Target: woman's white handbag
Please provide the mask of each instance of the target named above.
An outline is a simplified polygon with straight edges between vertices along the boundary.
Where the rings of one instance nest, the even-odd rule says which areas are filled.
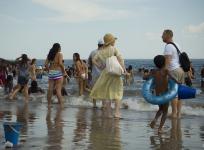
[[[109,73],[113,75],[116,75],[121,76],[122,75],[124,71],[122,67],[118,61],[117,57],[116,56],[112,56],[106,59],[106,69],[108,72]]]

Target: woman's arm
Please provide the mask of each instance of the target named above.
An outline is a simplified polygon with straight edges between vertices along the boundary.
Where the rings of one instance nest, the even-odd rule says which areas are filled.
[[[61,70],[65,77],[67,75],[64,67],[63,61],[63,57],[62,53],[58,53],[58,63],[61,69]]]
[[[188,73],[191,80],[195,78],[193,74],[193,71],[191,67],[190,66],[190,71]]]
[[[16,61],[18,61],[23,57],[19,56],[21,57],[16,58]]]
[[[45,65],[45,71],[49,71],[49,65],[48,67],[49,63],[48,59],[46,59],[45,63],[44,67]]]
[[[92,58],[92,61],[95,66],[100,69],[104,69],[104,65],[103,67],[102,65],[98,63],[99,58],[97,54]]]

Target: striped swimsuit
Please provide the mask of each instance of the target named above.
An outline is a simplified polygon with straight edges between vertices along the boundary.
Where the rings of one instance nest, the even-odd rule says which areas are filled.
[[[58,70],[49,70],[48,76],[49,78],[49,80],[54,80],[61,79],[63,76],[62,72]],[[50,64],[52,64],[52,65],[56,63],[53,61],[51,61]]]
[[[63,76],[62,72],[58,70],[50,70],[48,75],[49,79],[50,80],[54,80],[61,79]]]

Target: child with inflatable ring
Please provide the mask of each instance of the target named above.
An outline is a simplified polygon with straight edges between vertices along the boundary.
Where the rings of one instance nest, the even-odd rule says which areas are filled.
[[[168,70],[165,67],[165,57],[162,55],[157,55],[154,59],[154,63],[157,68],[151,73],[151,77],[152,75],[154,79],[154,86],[155,84],[154,91],[157,97],[168,91],[168,82],[169,78],[173,79],[172,78],[169,74]],[[160,124],[158,129],[158,133],[161,133],[162,131],[163,126],[166,120],[168,111],[169,103],[168,101],[167,103],[159,105],[159,109],[156,114],[154,119],[151,121],[150,126],[152,128],[154,128],[157,121],[160,116],[162,116],[161,119]]]

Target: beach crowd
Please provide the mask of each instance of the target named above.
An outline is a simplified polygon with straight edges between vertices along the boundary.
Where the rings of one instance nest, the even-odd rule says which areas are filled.
[[[124,61],[123,57],[116,45],[117,37],[109,33],[104,35],[103,39],[100,39],[97,44],[97,48],[90,53],[86,60],[82,60],[79,53],[73,53],[73,66],[64,66],[64,57],[59,43],[54,43],[49,51],[45,60],[44,66],[37,66],[35,57],[32,59],[25,54],[23,54],[14,61],[4,60],[6,59],[0,59],[0,88],[4,89],[5,94],[8,95],[8,100],[15,100],[18,93],[23,93],[25,103],[29,103],[29,95],[33,93],[47,94],[47,99],[48,107],[52,106],[52,99],[53,95],[56,95],[59,105],[63,108],[64,103],[63,96],[68,95],[65,87],[69,82],[71,78],[75,78],[78,85],[78,95],[81,96],[85,93],[88,93],[93,103],[93,109],[97,108],[97,101],[102,101],[102,110],[104,111],[107,118],[113,118],[120,119],[121,117],[120,111],[121,105],[121,101],[123,97],[123,84],[129,86],[134,83],[135,69],[132,65],[126,67]],[[151,77],[154,77],[155,81],[155,95],[159,96],[168,90],[168,82],[169,77],[179,84],[185,84],[191,87],[192,85],[192,81],[195,77],[195,71],[191,63],[190,69],[186,72],[182,69],[179,60],[179,55],[176,49],[180,50],[180,46],[173,41],[173,32],[168,29],[163,31],[162,38],[163,42],[166,43],[164,48],[163,55],[156,55],[153,60],[155,67],[154,69],[138,68],[138,73],[142,74],[143,80],[147,80]],[[161,116],[160,126],[159,124],[158,132],[162,132],[162,128],[166,119],[170,102],[160,105],[155,117],[150,123],[150,127],[154,128],[156,123],[160,116]],[[112,56],[116,57],[122,71],[122,76],[114,75],[107,71],[107,64],[106,60]],[[176,98],[171,101],[172,112],[171,117],[174,118],[180,118],[181,116],[182,101]],[[48,88],[47,92],[38,85],[37,79],[42,79],[43,74],[48,76]],[[201,86],[204,90],[204,65],[201,70]],[[17,79],[17,84],[14,85],[14,79]],[[114,104],[114,112],[113,114],[112,107],[113,102]],[[127,104],[122,104],[127,108],[128,108]],[[29,85],[29,80],[31,81]]]

